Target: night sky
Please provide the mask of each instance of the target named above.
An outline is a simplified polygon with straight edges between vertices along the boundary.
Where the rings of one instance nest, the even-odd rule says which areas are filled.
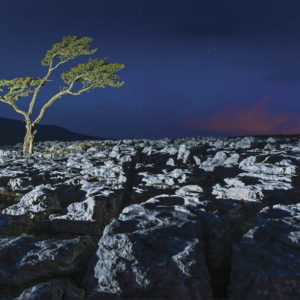
[[[47,112],[41,123],[58,125],[77,132],[111,138],[174,138],[204,135],[232,135],[300,133],[300,1],[125,1],[0,1],[0,79],[9,79],[25,76],[44,76],[48,69],[39,63],[52,45],[68,35],[88,36],[94,39],[90,47],[99,49],[93,56],[101,58],[109,56],[111,62],[125,63],[125,69],[118,73],[126,84],[121,88],[99,88],[80,96],[66,96],[55,103]],[[87,56],[82,56],[57,70],[53,77],[54,81],[40,93],[36,113],[43,103],[63,85],[59,74],[75,64],[89,60]],[[0,103],[0,117],[22,119],[10,106]],[[29,99],[23,99],[18,103],[20,107],[27,107]]]

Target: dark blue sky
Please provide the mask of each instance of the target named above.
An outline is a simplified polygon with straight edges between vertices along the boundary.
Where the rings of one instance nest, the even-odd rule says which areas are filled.
[[[42,123],[59,125],[78,132],[113,138],[148,138],[197,136],[203,134],[239,134],[300,133],[300,1],[95,1],[0,1],[0,36],[1,40],[0,55],[0,79],[27,76],[43,76],[47,69],[39,64],[48,49],[66,35],[89,36],[93,38],[92,47],[99,48],[94,57],[110,57],[110,61],[125,63],[125,68],[119,74],[126,84],[121,88],[98,89],[80,96],[66,96],[55,103],[47,112]],[[62,71],[89,58],[83,56],[58,70],[53,77],[54,81],[40,93],[38,109],[62,84],[59,75]],[[21,118],[8,106],[0,103],[0,117]],[[19,101],[21,108],[21,101],[28,104],[28,99]]]

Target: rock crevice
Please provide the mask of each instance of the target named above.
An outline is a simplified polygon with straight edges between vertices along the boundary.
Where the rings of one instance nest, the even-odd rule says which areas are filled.
[[[92,142],[44,142],[36,144],[36,153],[30,157],[23,157],[21,145],[2,148],[0,154],[0,299],[14,298],[23,299],[83,299],[132,298],[183,299],[262,299],[268,298],[285,299],[298,299],[300,295],[299,286],[300,252],[299,243],[300,139],[296,137],[194,138],[171,140],[129,140]]]

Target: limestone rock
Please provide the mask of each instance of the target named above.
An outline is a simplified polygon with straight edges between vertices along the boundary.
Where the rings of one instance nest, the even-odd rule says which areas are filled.
[[[212,298],[212,292],[209,282],[210,277],[205,262],[205,252],[203,238],[203,228],[196,215],[186,208],[180,208],[184,203],[184,199],[177,196],[160,196],[139,205],[133,205],[124,209],[121,215],[106,228],[98,246],[96,264],[91,266],[90,273],[85,279],[85,283],[89,290],[90,296],[97,297],[105,295],[135,298],[145,298],[149,297],[179,299],[207,299]],[[97,279],[94,283],[89,279],[94,277]]]
[[[239,298],[246,299],[298,299],[300,296],[300,227],[299,221],[300,215],[300,204],[296,205],[277,205],[272,208],[274,209],[264,208],[257,216],[255,227],[245,234],[240,243],[234,245],[233,252],[230,291],[230,298],[235,299]]]
[[[122,298],[230,298],[262,299],[269,298],[288,299],[299,298],[299,250],[300,144],[298,136],[280,137],[196,137],[172,140],[168,139],[150,140],[146,139],[63,142],[54,141],[37,143],[34,154],[29,157],[22,156],[22,145],[4,146],[0,149],[0,293],[0,299],[27,298]],[[81,282],[83,277],[88,294],[83,294]]]
[[[25,289],[15,300],[30,300],[28,299],[37,300],[47,299],[52,300],[67,299],[84,299],[85,291],[77,287],[72,284],[67,280],[54,279],[50,279],[50,280],[37,284],[32,287]]]
[[[18,237],[10,237],[0,236],[0,286],[17,286],[32,281],[43,278],[47,278],[53,276],[62,276],[80,270],[81,264],[84,262],[93,246],[91,239],[87,237],[83,237],[67,240],[49,240],[37,241],[32,236],[22,235]]]

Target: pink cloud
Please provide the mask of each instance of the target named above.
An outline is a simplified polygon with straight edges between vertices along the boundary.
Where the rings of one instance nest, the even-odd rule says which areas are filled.
[[[220,110],[208,117],[195,117],[188,120],[183,123],[183,126],[196,130],[207,131],[214,131],[222,133],[233,134],[289,134],[300,133],[300,115],[285,113],[277,113],[271,111],[268,105],[273,96],[274,95],[268,95],[251,105],[246,107],[242,107],[238,104],[230,106],[226,109]]]
[[[280,133],[287,134],[299,134],[300,132],[300,115],[291,115],[291,119],[289,123],[290,124],[285,124],[282,128]]]

